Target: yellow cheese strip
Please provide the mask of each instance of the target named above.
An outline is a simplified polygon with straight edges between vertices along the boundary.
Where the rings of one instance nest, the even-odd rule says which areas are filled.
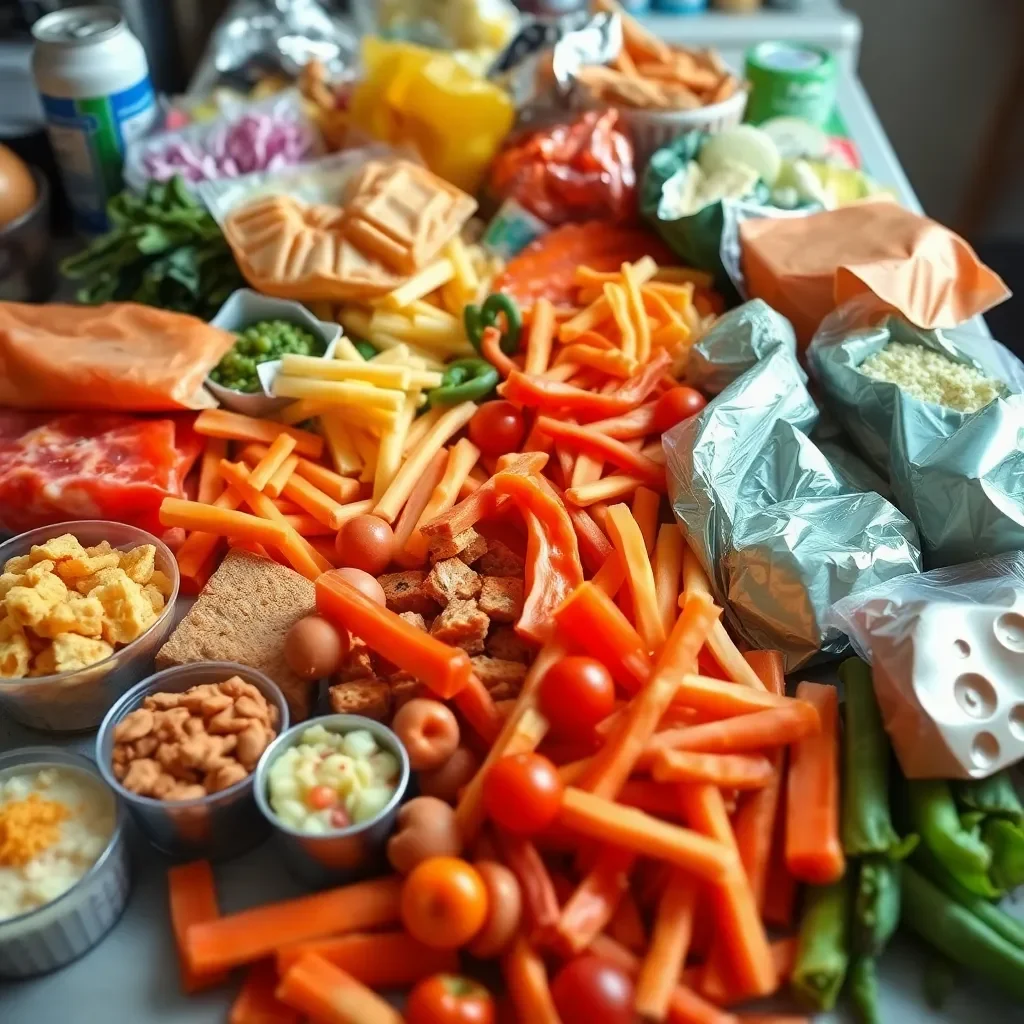
[[[333,413],[328,413],[320,417],[320,425],[336,472],[344,476],[354,476],[361,472],[363,463],[356,449],[349,431],[342,419]]]
[[[340,307],[337,317],[337,320],[349,334],[365,339],[369,339],[371,313],[362,307],[353,305]],[[352,345],[353,350],[358,357],[358,350]],[[346,355],[341,358],[352,358],[352,355]]]
[[[379,440],[360,428],[353,428],[350,433],[354,445],[363,463],[363,468],[359,477],[360,481],[366,483],[372,483],[375,477],[379,446]]]
[[[452,262],[448,259],[442,258],[422,270],[383,298],[380,303],[392,309],[401,309],[424,297],[451,280],[455,273]]]
[[[362,499],[342,505],[338,514],[342,526],[348,521],[361,515],[366,515],[371,513],[374,504],[372,499]]]
[[[408,345],[402,343],[394,348],[388,349],[383,349],[378,352],[368,361],[375,364],[396,365],[403,365],[408,364],[411,357]]]
[[[274,382],[274,394],[281,397],[298,398],[307,398],[334,405],[348,405],[397,411],[402,405],[405,396],[402,390],[381,388],[359,381],[324,381],[278,374]]]
[[[621,333],[621,350],[627,356],[635,359],[637,355],[637,339],[636,330],[630,315],[629,303],[623,286],[607,283],[604,287],[604,294],[612,313],[613,318]]]
[[[448,258],[452,262],[454,278],[466,296],[475,296],[479,287],[480,281],[465,245],[460,237],[456,236],[448,244],[446,251]]]
[[[382,436],[379,448],[376,469],[373,484],[373,499],[379,501],[396,476],[403,459],[405,441],[418,405],[419,391],[409,392],[393,427]]]
[[[651,329],[645,309],[640,283],[637,279],[634,268],[626,262],[622,267],[622,276],[629,309],[636,327],[636,361],[642,365],[648,361],[651,353]]]
[[[414,321],[419,317],[425,317],[438,322],[446,324],[453,328],[457,328],[461,323],[461,319],[444,309],[438,307],[424,300],[417,300],[401,311],[405,314],[412,317]]]
[[[417,445],[442,416],[444,412],[443,408],[437,407],[428,411],[415,419],[408,432],[405,443],[405,451],[409,451]]]
[[[344,335],[337,340],[333,354],[333,358],[340,360],[362,360],[361,355],[351,339]]]
[[[398,411],[352,406],[336,406],[331,409],[331,414],[336,416],[350,426],[365,430],[376,437],[392,427],[398,415]]]
[[[360,358],[358,361],[327,360],[302,355],[288,354],[283,357],[281,363],[281,373],[285,375],[327,381],[339,381],[350,380],[366,382],[379,387],[406,391],[409,387],[409,372],[407,368],[397,365],[385,365],[373,364]]]
[[[669,283],[693,283],[697,288],[708,289],[714,288],[714,278],[712,274],[707,272],[689,268],[675,266],[673,267],[659,267],[653,277],[654,281]]]
[[[423,367],[431,371],[442,372],[444,368],[444,355],[440,356],[436,353],[429,352],[415,345],[400,340],[389,335],[378,332],[369,340],[378,348],[382,350],[392,350],[398,348],[403,348],[413,357],[420,359],[423,363]]]
[[[574,274],[574,283],[582,287],[595,286],[599,289],[606,283],[620,283],[621,277],[620,272],[601,272],[587,266],[578,266]],[[644,256],[633,265],[633,270],[638,280],[645,282],[655,278],[660,271],[653,258],[649,256]]]
[[[658,604],[653,573],[644,537],[628,506],[620,503],[608,508],[608,538],[622,559],[626,568],[626,579],[632,595],[636,627],[649,652],[658,652],[664,644],[666,637]]]
[[[419,313],[412,320],[398,313],[384,312],[377,312],[372,317],[370,338],[382,333],[433,351],[454,355],[461,354],[470,354],[474,351],[466,338],[462,324],[451,325]]]
[[[374,514],[391,524],[396,520],[417,480],[433,457],[459,429],[465,426],[472,417],[477,407],[474,402],[465,402],[446,410],[427,432],[420,443],[413,449],[391,484],[374,509]]]
[[[294,402],[280,410],[275,417],[282,423],[293,426],[306,420],[312,419],[320,415],[329,408],[327,404],[306,399],[302,399]]]

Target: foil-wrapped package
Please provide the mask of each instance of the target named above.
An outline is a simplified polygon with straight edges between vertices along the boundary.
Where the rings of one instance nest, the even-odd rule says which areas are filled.
[[[856,652],[872,663],[876,694],[887,730],[907,778],[984,778],[1024,758],[1024,726],[1020,711],[1024,701],[1024,552],[1019,551],[952,567],[900,577],[837,602],[825,619],[830,628],[847,633]]]
[[[820,416],[806,386],[806,378],[789,345],[779,345],[725,388],[702,412],[664,435],[672,508],[736,632],[753,647],[780,649],[785,655],[787,672],[800,667],[820,653],[839,656],[848,646],[845,635],[825,623],[825,614],[836,601],[898,575],[921,571],[917,531],[907,518],[876,492],[859,490],[846,472],[839,472],[809,436]]]
[[[876,470],[889,478],[896,504],[918,525],[927,564],[939,566],[1024,547],[1024,393],[1024,366],[1002,346],[988,339],[975,338],[962,331],[921,330],[899,316],[883,312],[870,296],[838,309],[822,323],[807,353],[810,367],[839,423]],[[897,384],[867,376],[859,368],[864,361],[893,343],[920,346],[1003,383],[1004,393],[977,411],[965,412],[916,398]]]

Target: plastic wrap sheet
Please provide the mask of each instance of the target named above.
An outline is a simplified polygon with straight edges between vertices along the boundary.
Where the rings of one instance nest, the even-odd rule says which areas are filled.
[[[809,437],[820,416],[807,388],[806,379],[789,345],[778,345],[730,384],[700,413],[665,435],[670,495],[675,513],[735,631],[753,647],[783,650],[788,671],[801,666],[820,653],[837,656],[847,648],[846,636],[825,624],[825,613],[835,601],[892,577],[920,570],[920,553],[915,526],[878,493],[857,488],[848,472],[839,471]]]

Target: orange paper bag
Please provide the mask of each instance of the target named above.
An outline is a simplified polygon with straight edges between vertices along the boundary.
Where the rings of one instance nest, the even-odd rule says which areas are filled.
[[[209,407],[217,404],[202,387],[206,375],[232,346],[236,336],[188,315],[130,303],[110,303],[98,306],[0,303],[0,406],[39,410],[84,410],[134,412],[158,412]]]
[[[1003,301],[1010,293],[1003,281],[980,261],[970,246],[952,231],[889,200],[872,199],[804,217],[750,220],[740,224],[743,267],[749,298],[761,298],[792,321],[801,345],[806,347],[823,318],[836,307],[857,295],[873,292],[887,308],[901,314],[921,328],[951,328]]]

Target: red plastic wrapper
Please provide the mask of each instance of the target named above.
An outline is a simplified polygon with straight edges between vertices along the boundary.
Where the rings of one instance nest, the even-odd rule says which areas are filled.
[[[621,221],[634,219],[636,211],[636,178],[633,146],[628,136],[617,128],[618,111],[611,109],[604,112],[587,112],[574,122],[532,132],[509,145],[496,159],[491,169],[490,190],[500,200],[513,199],[531,213],[552,226],[595,219]]]
[[[19,532],[67,520],[102,519],[128,523],[163,537],[166,529],[159,523],[158,510],[164,496],[184,497],[184,480],[202,450],[202,440],[192,429],[193,416],[145,418],[119,414],[103,415],[72,414],[49,417],[44,414],[0,410],[0,526],[10,531]]]

